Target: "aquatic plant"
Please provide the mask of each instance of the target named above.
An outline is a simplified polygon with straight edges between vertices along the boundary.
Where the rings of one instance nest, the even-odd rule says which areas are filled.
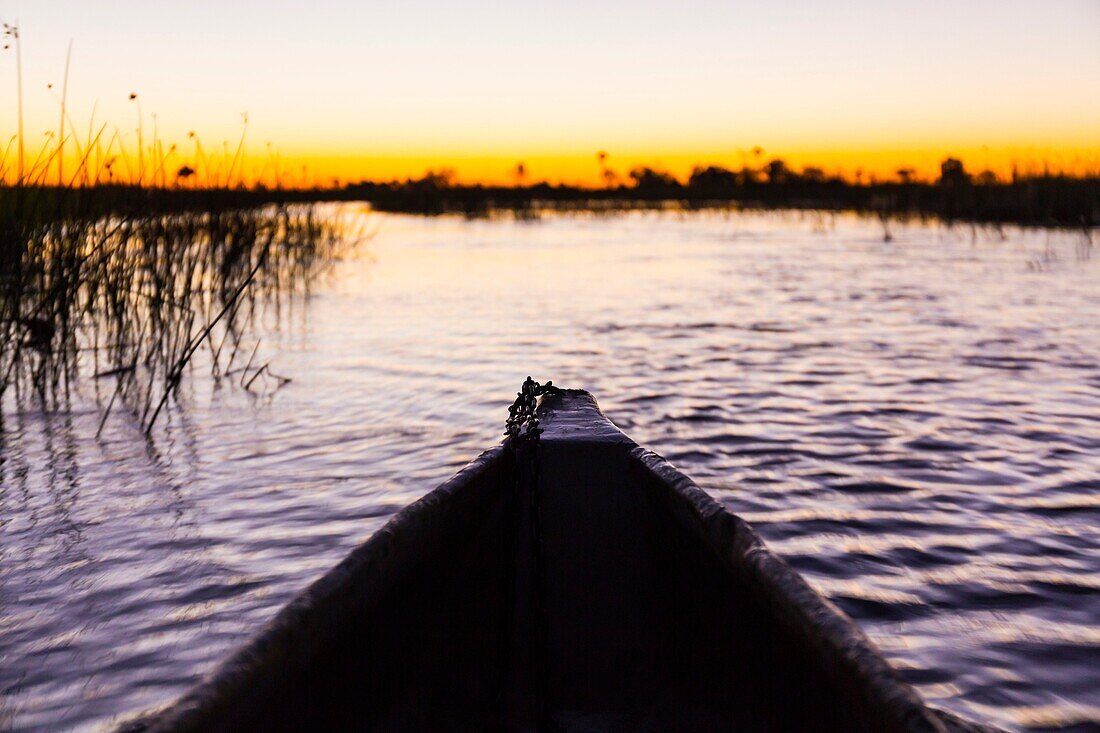
[[[128,95],[137,110],[137,162],[118,131],[106,138],[107,126],[89,123],[87,136],[81,140],[67,110],[68,55],[59,104],[60,122],[36,157],[28,163],[22,121],[22,81],[18,25],[2,24],[5,48],[14,47],[17,59],[18,133],[0,152],[0,415],[29,399],[43,409],[64,408],[74,393],[91,382],[104,407],[103,422],[118,405],[127,405],[147,432],[170,405],[184,376],[201,354],[216,380],[238,376],[243,389],[259,389],[261,379],[278,387],[286,382],[253,355],[242,365],[238,360],[242,342],[259,313],[305,291],[313,277],[335,257],[344,238],[336,214],[313,203],[300,204],[255,185],[244,191],[246,115],[236,150],[220,159],[206,155],[194,133],[195,159],[176,168],[175,181],[168,180],[176,146],[163,147],[154,122],[152,142],[146,145],[139,94]],[[67,154],[76,165],[66,168]]]
[[[313,277],[336,256],[342,238],[334,217],[320,215],[314,205],[283,205],[251,208],[97,216],[61,215],[49,218],[36,215],[4,216],[0,237],[0,410],[31,397],[42,408],[64,407],[80,384],[92,379],[105,408],[103,420],[119,403],[129,407],[147,431],[159,419],[200,351],[215,380],[241,375],[241,386],[251,389],[262,371],[281,385],[265,364],[241,363],[240,344],[266,306],[278,307],[306,290]],[[0,187],[0,207],[10,211],[13,190]],[[113,385],[107,395],[101,395],[103,381]]]

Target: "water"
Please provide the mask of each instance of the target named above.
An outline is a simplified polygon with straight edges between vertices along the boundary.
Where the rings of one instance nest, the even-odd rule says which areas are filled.
[[[877,225],[845,217],[646,214],[546,218],[538,223],[380,216],[345,210],[378,230],[365,256],[341,263],[309,302],[264,335],[261,353],[294,382],[267,398],[194,375],[171,422],[151,443],[119,412],[96,440],[99,417],[89,393],[70,414],[19,413],[6,419],[0,454],[0,726],[19,730],[100,729],[133,711],[172,699],[300,590],[399,510],[498,439],[507,405],[525,375],[595,392],[608,415],[638,440],[667,457],[760,531],[772,547],[853,617],[932,704],[1016,730],[1094,729],[1100,717],[1100,262],[1082,235],[904,226],[888,244]]]

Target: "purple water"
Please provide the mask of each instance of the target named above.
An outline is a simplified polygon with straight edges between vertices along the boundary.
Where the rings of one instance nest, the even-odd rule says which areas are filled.
[[[94,438],[100,416],[90,387],[71,413],[8,412],[0,441],[0,728],[43,731],[100,729],[179,694],[291,597],[399,510],[498,439],[508,405],[524,376],[593,390],[608,416],[639,441],[667,457],[760,531],[773,547],[856,620],[931,704],[1015,730],[1091,729],[1100,719],[1100,257],[1082,233],[993,231],[918,225],[897,226],[889,243],[876,223],[832,216],[651,213],[609,216],[547,216],[537,222],[382,216],[347,207],[342,214],[378,230],[363,255],[341,263],[307,303],[263,326],[260,354],[294,382],[264,398],[230,384],[215,385],[198,367],[185,384],[184,403],[149,443],[122,411]]]

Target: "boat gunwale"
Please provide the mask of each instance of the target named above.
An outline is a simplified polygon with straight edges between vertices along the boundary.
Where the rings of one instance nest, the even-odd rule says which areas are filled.
[[[597,432],[600,440],[623,444],[627,449],[634,468],[648,473],[680,501],[665,502],[681,529],[692,534],[718,557],[719,562],[747,586],[751,595],[763,601],[784,628],[814,649],[825,673],[845,691],[858,690],[855,700],[867,713],[874,716],[881,730],[911,733],[944,733],[947,729],[910,685],[902,681],[863,631],[844,612],[811,587],[804,578],[767,547],[766,543],[744,519],[734,514],[663,457],[635,441],[604,414],[594,396],[586,390],[567,389],[547,394],[541,399],[537,410],[550,440],[583,440],[585,432]],[[569,415],[564,424],[554,419],[555,413]]]
[[[550,432],[554,413],[565,398],[581,399],[604,425],[600,426],[600,440],[626,444],[634,467],[648,473],[681,500],[668,505],[682,529],[691,532],[717,555],[719,561],[761,597],[784,626],[810,645],[828,662],[824,671],[840,683],[857,682],[857,689],[873,693],[859,701],[871,714],[880,714],[884,730],[920,733],[1004,733],[994,726],[974,723],[948,712],[930,707],[912,686],[902,680],[870,639],[850,617],[814,588],[781,557],[773,552],[747,521],[729,510],[661,455],[640,445],[604,414],[595,398],[589,391],[571,389],[545,395],[539,402],[539,416]],[[845,669],[851,677],[845,681],[835,670]],[[562,439],[573,439],[567,433]]]
[[[267,622],[181,696],[157,710],[147,711],[115,728],[117,733],[157,733],[207,730],[210,723],[224,713],[239,714],[240,699],[257,701],[257,680],[263,687],[268,672],[290,662],[300,664],[339,630],[331,617],[349,613],[360,600],[351,597],[354,581],[373,565],[393,561],[404,564],[415,560],[409,553],[394,552],[396,545],[409,546],[409,537],[423,536],[423,525],[431,523],[436,514],[447,511],[447,501],[495,468],[505,449],[502,444],[485,451],[437,487],[399,511],[368,538],[360,543],[336,565],[298,593]],[[394,578],[395,567],[387,567],[382,581]]]
[[[880,715],[884,730],[941,733],[947,730],[912,687],[900,679],[863,631],[841,610],[814,589],[784,560],[769,549],[763,540],[744,519],[731,512],[700,488],[694,481],[652,450],[637,445],[629,452],[637,468],[647,471],[683,501],[672,504],[670,508],[683,529],[689,531],[714,551],[722,564],[748,585],[757,598],[762,600],[785,628],[796,633],[800,641],[811,645],[826,662],[823,671],[850,690],[850,681],[857,681],[856,689],[872,693],[859,700],[867,711]],[[854,679],[844,680],[837,669],[845,670]]]

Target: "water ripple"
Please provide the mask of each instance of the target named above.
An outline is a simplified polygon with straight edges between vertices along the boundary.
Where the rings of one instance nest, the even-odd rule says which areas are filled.
[[[70,415],[17,412],[0,430],[0,725],[20,730],[98,729],[133,710],[166,702],[200,676],[304,586],[385,521],[497,439],[508,398],[526,374],[595,391],[609,416],[753,523],[775,549],[861,625],[932,704],[1016,730],[1096,730],[1100,720],[1100,326],[1097,259],[1073,257],[1080,235],[1010,231],[987,240],[936,226],[902,227],[888,244],[873,225],[842,217],[824,233],[805,217],[707,214],[673,216],[639,212],[617,217],[548,217],[535,226],[506,221],[376,216],[372,257],[342,263],[292,332],[268,335],[279,372],[295,380],[266,403],[193,377],[187,384],[188,413],[174,415],[153,445],[137,440],[132,422],[117,414],[97,440],[98,414],[83,395]],[[1067,252],[1042,273],[1027,268],[1031,256],[1060,248]]]

